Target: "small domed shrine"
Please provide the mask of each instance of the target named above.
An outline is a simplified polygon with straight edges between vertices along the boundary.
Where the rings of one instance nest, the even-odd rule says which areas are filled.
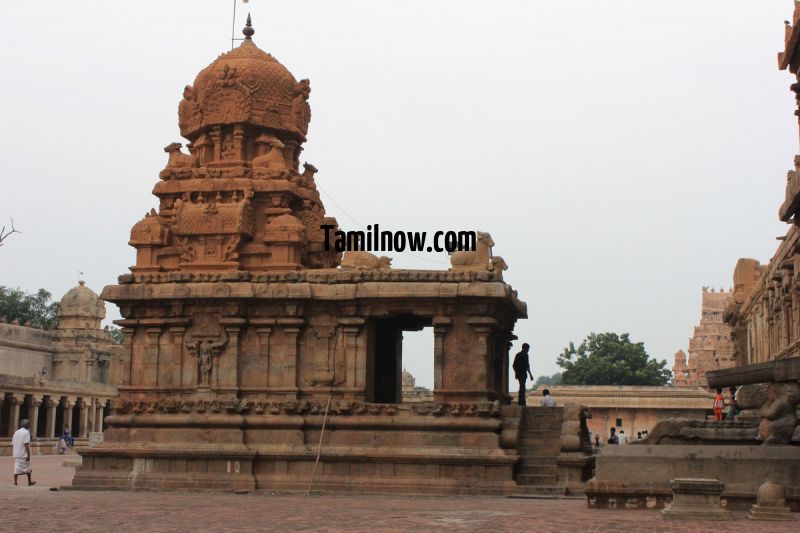
[[[324,223],[338,228],[335,219],[327,217],[315,185],[316,168],[306,163],[301,174],[299,162],[311,115],[309,104],[310,84],[308,79],[299,81],[277,60],[257,47],[252,41],[253,29],[248,24],[242,45],[219,57],[197,75],[193,85],[185,87],[178,111],[180,132],[188,141],[188,154],[181,151],[181,143],[174,142],[165,147],[169,159],[153,192],[159,199],[159,209],[150,211],[132,228],[130,244],[138,250],[133,272],[287,271],[308,268],[329,268],[338,266],[341,254],[323,249],[324,233],[319,230]]]
[[[168,161],[153,191],[159,204],[132,228],[130,243],[136,250],[136,264],[114,285],[105,287],[101,298],[119,305],[129,362],[103,444],[81,451],[84,461],[73,482],[81,487],[162,488],[306,489],[311,482],[331,489],[485,493],[512,490],[516,434],[502,418],[508,403],[508,353],[516,320],[526,316],[526,306],[502,279],[502,259],[489,256],[493,242],[488,233],[478,233],[478,250],[460,252],[452,270],[406,270],[390,268],[390,260],[365,253],[340,267],[340,253],[325,249],[323,225],[338,229],[336,220],[327,216],[315,184],[316,167],[299,162],[310,119],[309,80],[298,80],[273,57],[256,47],[249,18],[241,45],[210,63],[184,91],[178,114],[179,131],[188,141],[186,154],[179,143],[167,144]],[[402,395],[403,331],[433,330],[430,358],[434,373],[434,391],[422,401],[404,403]]]
[[[105,317],[105,304],[94,291],[85,286],[85,282],[80,280],[79,285],[69,290],[60,301],[58,309],[59,329],[92,329],[97,330],[101,329],[101,322]]]

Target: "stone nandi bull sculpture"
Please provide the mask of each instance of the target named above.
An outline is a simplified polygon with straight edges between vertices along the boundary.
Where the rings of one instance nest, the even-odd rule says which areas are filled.
[[[456,251],[451,254],[451,270],[456,271],[496,271],[502,280],[502,271],[507,270],[508,266],[502,257],[491,255],[491,247],[495,245],[489,233],[477,231],[476,234],[477,239],[475,251]]]
[[[169,154],[168,162],[166,168],[168,169],[183,168],[189,168],[197,166],[198,163],[196,158],[190,154],[186,154],[181,151],[182,143],[174,142],[164,147],[164,151]]]
[[[341,268],[348,270],[387,270],[391,269],[391,258],[384,256],[379,257],[369,252],[363,251],[353,251],[345,254],[341,262]]]

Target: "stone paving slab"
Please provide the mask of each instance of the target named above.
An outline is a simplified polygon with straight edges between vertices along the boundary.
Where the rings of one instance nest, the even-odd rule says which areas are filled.
[[[734,522],[664,521],[658,511],[587,510],[586,500],[519,499],[499,497],[430,497],[363,495],[275,495],[268,493],[235,494],[214,492],[145,492],[60,490],[52,493],[48,488],[68,485],[75,469],[63,466],[65,460],[74,459],[61,456],[38,456],[33,458],[34,479],[38,481],[35,487],[13,487],[11,458],[0,458],[0,531],[117,532],[179,532],[317,531],[321,532],[366,531],[373,533],[397,531],[497,531],[630,533],[635,532],[798,532],[800,521],[777,523],[756,523],[746,520],[743,513],[737,513]]]

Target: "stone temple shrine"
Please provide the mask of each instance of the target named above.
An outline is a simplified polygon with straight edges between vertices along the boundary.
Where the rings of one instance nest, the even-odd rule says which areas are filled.
[[[153,191],[159,204],[132,227],[130,243],[136,250],[136,264],[100,296],[119,305],[128,361],[102,444],[82,450],[83,461],[73,485],[86,488],[156,488],[307,489],[313,477],[314,488],[431,492],[502,493],[515,487],[516,433],[503,415],[508,396],[509,349],[516,320],[526,316],[526,306],[479,249],[450,270],[394,270],[382,261],[360,261],[350,268],[339,268],[342,254],[324,250],[322,225],[339,225],[327,215],[315,186],[315,167],[299,163],[310,120],[309,80],[297,80],[283,65],[255,45],[249,18],[241,46],[219,56],[184,89],[177,121],[189,153],[178,142],[167,145],[168,161]],[[432,328],[433,401],[402,403],[402,332]]]

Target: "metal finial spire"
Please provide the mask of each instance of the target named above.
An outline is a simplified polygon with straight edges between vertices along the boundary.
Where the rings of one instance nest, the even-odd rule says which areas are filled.
[[[242,32],[244,35],[246,40],[251,40],[251,39],[255,32],[253,28],[252,27],[252,23],[250,14],[248,13],[247,19],[246,21],[246,25]]]

